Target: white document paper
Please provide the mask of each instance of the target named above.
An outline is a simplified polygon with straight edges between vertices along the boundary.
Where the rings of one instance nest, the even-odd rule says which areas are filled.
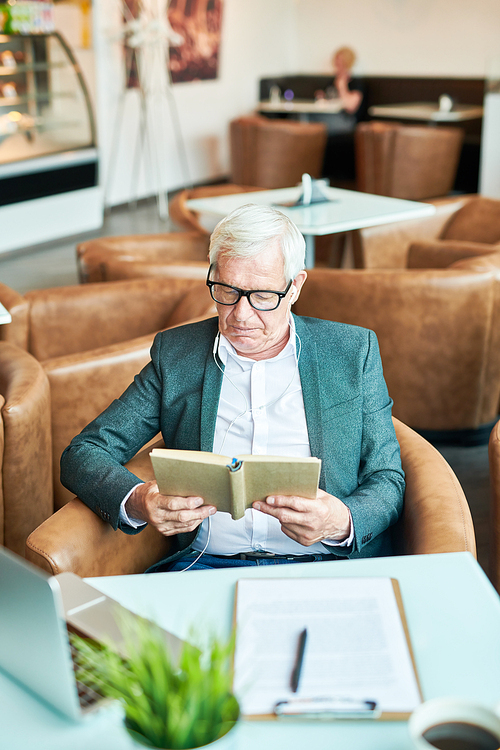
[[[243,579],[237,583],[236,617],[236,644],[234,690],[245,716],[273,714],[276,702],[298,697],[310,698],[329,697],[376,701],[380,710],[386,713],[410,713],[422,700],[392,580],[388,578],[357,578]],[[307,627],[307,638],[299,687],[296,693],[291,691],[290,680],[296,657],[299,634]]]

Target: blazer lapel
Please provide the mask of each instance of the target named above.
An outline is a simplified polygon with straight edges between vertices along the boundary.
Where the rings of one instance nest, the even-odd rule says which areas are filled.
[[[294,315],[296,331],[300,339],[300,346],[299,369],[311,452],[313,456],[322,458],[324,453],[323,428],[319,384],[320,380],[319,363],[316,343],[300,317]],[[322,464],[320,483],[324,483],[324,470]]]
[[[222,382],[223,373],[215,363],[211,345],[206,358],[202,392],[201,412],[200,419],[200,450],[205,451],[212,452],[218,406]],[[219,365],[224,370],[222,363]]]

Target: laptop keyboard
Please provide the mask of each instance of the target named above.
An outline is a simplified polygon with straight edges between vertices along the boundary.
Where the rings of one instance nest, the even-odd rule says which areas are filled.
[[[81,708],[85,710],[93,706],[103,700],[103,696],[92,687],[80,679],[75,678],[78,692],[78,696]],[[76,673],[77,666],[78,652],[73,643],[70,643],[72,662]]]

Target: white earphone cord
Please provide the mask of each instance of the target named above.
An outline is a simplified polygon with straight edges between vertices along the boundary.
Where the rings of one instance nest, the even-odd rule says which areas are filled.
[[[225,376],[225,371],[221,368],[216,358],[220,340],[220,335],[218,332],[214,342],[213,353],[213,358],[217,367],[244,399],[246,407],[244,411],[239,414],[232,420],[225,433],[219,452],[221,453],[227,436],[230,430],[236,421],[250,410],[246,396],[226,374]],[[298,342],[299,347],[296,359],[296,365],[291,379],[283,392],[276,398],[260,408],[268,408],[273,405],[285,395],[292,384],[295,377],[299,362],[301,350],[301,339],[295,331],[295,336]],[[185,572],[195,565],[205,552],[210,542],[211,530],[211,517],[208,517],[208,523],[207,540],[202,551],[198,555],[188,566],[178,572]]]

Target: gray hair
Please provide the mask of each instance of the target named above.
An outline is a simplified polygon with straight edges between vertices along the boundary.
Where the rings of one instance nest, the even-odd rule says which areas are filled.
[[[284,270],[286,281],[294,279],[305,266],[305,242],[304,238],[293,222],[286,217],[283,213],[269,206],[248,204],[234,210],[218,223],[211,236],[209,252],[209,258],[210,264],[216,264],[219,254],[223,253],[230,257],[243,258],[252,258],[266,249],[273,240],[278,240],[284,262]]]

